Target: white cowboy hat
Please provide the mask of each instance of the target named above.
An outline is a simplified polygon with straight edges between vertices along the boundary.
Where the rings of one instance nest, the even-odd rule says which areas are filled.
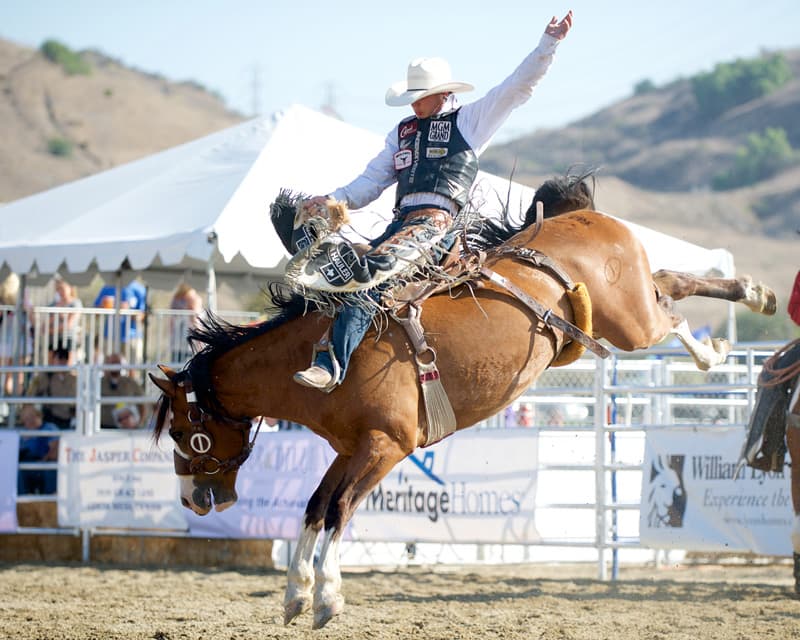
[[[409,63],[407,73],[407,80],[393,83],[386,92],[385,101],[388,106],[405,106],[430,95],[447,92],[452,93],[470,91],[474,89],[473,85],[467,83],[452,81],[450,66],[447,61],[441,58],[416,58]]]

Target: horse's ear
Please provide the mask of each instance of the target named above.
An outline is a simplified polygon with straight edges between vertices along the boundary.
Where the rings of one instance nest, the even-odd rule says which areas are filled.
[[[178,374],[173,369],[166,365],[158,364],[157,366],[165,376],[166,375],[169,380],[173,380]]]
[[[174,398],[176,394],[177,386],[171,379],[166,379],[154,376],[151,372],[149,376],[152,381],[167,397]],[[158,366],[168,377],[176,375],[174,374],[176,373],[167,367]],[[168,371],[164,371],[165,368]]]

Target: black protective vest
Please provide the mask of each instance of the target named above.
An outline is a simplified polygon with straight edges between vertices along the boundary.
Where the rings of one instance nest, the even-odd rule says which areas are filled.
[[[396,193],[396,206],[405,195],[422,192],[431,192],[450,198],[458,204],[459,210],[466,204],[469,192],[476,177],[478,169],[478,156],[464,139],[456,126],[457,110],[422,119],[412,116],[402,121],[398,126],[399,151],[394,155],[394,165],[398,178]]]

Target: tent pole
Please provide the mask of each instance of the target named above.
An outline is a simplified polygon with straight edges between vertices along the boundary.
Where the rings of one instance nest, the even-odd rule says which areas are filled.
[[[26,275],[22,273],[19,277],[20,282],[15,303],[14,317],[14,321],[15,326],[12,330],[12,351],[13,355],[12,362],[12,366],[18,366],[22,363],[26,348],[26,326],[25,307],[24,303],[26,292]],[[12,378],[12,395],[19,396],[23,393],[20,382],[22,374],[15,372],[11,374]],[[9,406],[7,426],[16,425],[17,413],[17,405],[12,402]]]
[[[114,353],[121,354],[121,334],[120,317],[122,286],[122,269],[116,272],[116,283],[115,306],[114,320],[112,324],[113,329],[112,334],[112,349]]]
[[[216,277],[214,265],[214,261],[216,252],[217,234],[213,231],[208,234],[207,240],[212,246],[212,250],[207,263],[207,307],[210,312],[216,314],[217,310],[217,290]]]

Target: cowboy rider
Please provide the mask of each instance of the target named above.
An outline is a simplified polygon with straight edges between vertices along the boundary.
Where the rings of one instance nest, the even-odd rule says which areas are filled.
[[[471,84],[452,80],[449,64],[441,58],[416,58],[408,66],[406,80],[395,83],[387,90],[385,100],[388,106],[411,106],[415,114],[403,120],[387,135],[384,149],[370,161],[363,173],[347,185],[326,196],[316,196],[310,200],[315,204],[323,204],[330,199],[345,202],[352,209],[362,208],[379,197],[386,188],[397,182],[395,218],[380,237],[370,242],[377,254],[404,235],[417,241],[421,235],[429,248],[440,241],[452,224],[453,218],[465,204],[478,171],[478,157],[513,110],[526,102],[552,62],[557,46],[571,29],[573,16],[570,10],[562,20],[551,19],[534,51],[530,53],[510,76],[480,99],[463,106],[458,105],[454,94],[472,90]],[[330,341],[322,338],[310,367],[295,374],[294,379],[299,384],[329,392],[344,379],[351,355],[366,333],[376,311],[365,306],[343,304],[333,323]]]

